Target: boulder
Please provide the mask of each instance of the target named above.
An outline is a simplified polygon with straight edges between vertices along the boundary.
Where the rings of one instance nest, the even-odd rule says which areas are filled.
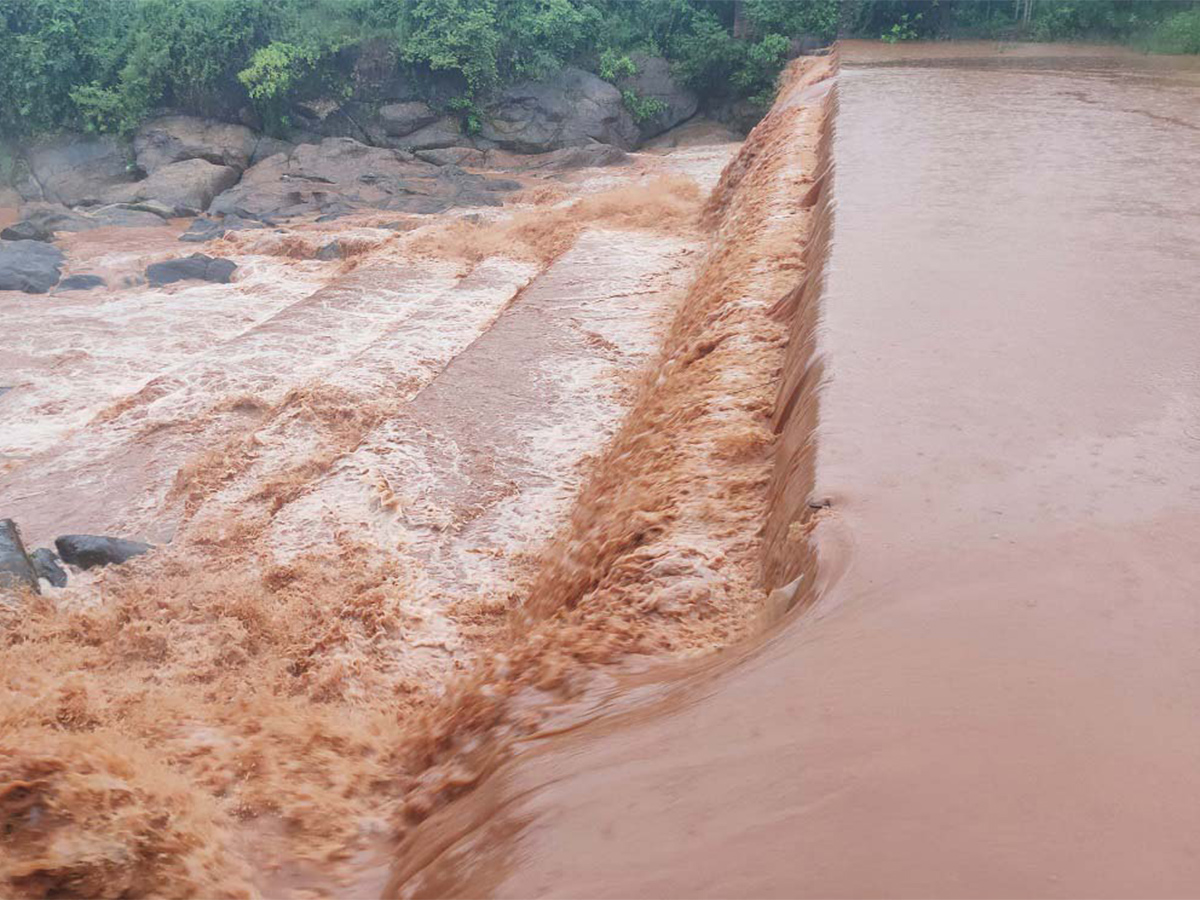
[[[14,290],[29,293],[46,293],[60,281],[64,254],[53,245],[38,241],[0,241],[0,290]]]
[[[111,188],[134,181],[135,170],[129,146],[111,137],[85,137],[77,135],[69,135],[36,145],[27,154],[30,170],[41,196],[26,196],[26,199],[43,199],[68,206],[93,205]]]
[[[380,127],[385,134],[397,137],[403,137],[437,121],[440,115],[426,103],[415,101],[383,105],[378,111],[377,117]]]
[[[185,258],[154,263],[147,267],[145,275],[151,286],[161,286],[183,280],[202,280],[217,283],[229,283],[237,266],[229,260],[211,257],[197,253]]]
[[[597,141],[628,149],[635,147],[640,134],[617,88],[594,75],[574,67],[566,67],[550,80],[522,82],[505,89],[487,109],[481,124],[481,137],[504,149],[525,153],[538,153],[570,146],[584,145]]]
[[[232,231],[259,229],[266,228],[269,224],[258,220],[246,218],[233,214],[219,218],[197,218],[180,237],[179,241],[190,242],[205,242],[219,238]]]
[[[669,63],[665,58],[636,51],[629,55],[637,70],[634,75],[621,78],[616,85],[623,92],[629,90],[644,100],[653,100],[662,105],[662,110],[650,118],[637,123],[643,140],[662,133],[693,116],[698,109],[698,98],[693,92],[683,86],[672,76]]]
[[[48,242],[53,240],[55,234],[34,221],[22,220],[0,231],[0,239],[12,241],[29,240]]]
[[[61,232],[78,232],[100,227],[100,223],[91,217],[84,214],[75,212],[60,204],[48,203],[33,203],[21,208],[26,221],[36,228],[52,235]]]
[[[247,126],[184,115],[160,117],[143,124],[134,137],[133,146],[138,165],[150,175],[167,166],[189,160],[202,160],[216,166],[233,168],[240,172],[249,166],[259,140],[256,134]]]
[[[54,551],[46,548],[40,548],[33,551],[29,556],[36,574],[38,578],[47,580],[53,587],[61,588],[66,586],[68,579],[66,571],[61,567],[59,558]]]
[[[337,239],[326,244],[319,249],[315,255],[315,259],[323,261],[331,261],[343,258],[343,251],[341,243]]]
[[[152,545],[140,542],[104,536],[77,534],[57,537],[55,543],[60,558],[65,562],[78,568],[85,569],[113,564],[121,564],[134,557],[145,553],[152,549]]]
[[[79,232],[101,227],[155,227],[167,224],[160,213],[151,211],[156,206],[146,203],[116,203],[90,209],[87,213],[76,212],[58,204],[29,204],[23,210],[27,222],[44,231],[53,234],[60,232]]]
[[[76,274],[68,277],[59,282],[55,293],[67,291],[91,290],[97,288],[106,287],[106,282],[100,276],[89,274]]]
[[[15,522],[11,519],[2,519],[0,523],[0,591],[28,588],[40,593],[37,575],[33,563],[27,553]]]
[[[108,190],[105,198],[110,202],[136,203],[142,201],[152,201],[173,209],[176,215],[195,215],[207,209],[215,197],[237,183],[240,171],[234,167],[217,165],[202,159],[195,158],[162,166],[142,181]]]
[[[446,116],[394,141],[394,146],[411,151],[441,149],[455,147],[463,142],[464,137],[460,123],[457,118]]]
[[[494,192],[516,189],[516,182],[498,180],[492,181],[456,170],[450,177],[440,177],[441,168],[402,151],[368,146],[349,138],[327,138],[316,144],[299,144],[289,156],[276,155],[249,169],[238,184],[214,200],[210,214],[257,219],[279,220],[302,215],[333,217],[364,208],[383,209],[414,213],[435,213],[456,206],[500,203]]]

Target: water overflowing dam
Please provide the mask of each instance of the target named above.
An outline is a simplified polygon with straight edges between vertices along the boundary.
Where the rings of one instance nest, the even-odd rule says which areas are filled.
[[[24,894],[82,896],[962,896],[1193,895],[1200,886],[1200,722],[1193,713],[1200,698],[1200,307],[1198,303],[1200,70],[1181,62],[1087,47],[853,43],[789,65],[773,109],[743,143],[698,123],[618,167],[528,176],[503,206],[425,216],[369,211],[225,235],[215,246],[239,268],[231,284],[150,285],[38,298],[1,291],[0,511],[17,519],[31,548],[65,531],[123,534],[157,546],[124,566],[86,572],[0,613],[0,815],[11,825],[2,876]],[[121,274],[178,254],[179,221],[165,229],[98,229],[64,238],[69,269]]]
[[[773,416],[778,437],[765,537],[766,585],[792,613],[765,637],[694,668],[632,681],[628,694],[609,692],[572,732],[533,743],[485,789],[429,826],[399,860],[395,896],[1188,896],[1200,885],[1197,806],[1200,591],[1200,313],[1194,279],[1200,251],[1196,162],[1200,75],[1193,67],[1091,49],[922,46],[891,48],[845,45],[834,99],[806,98],[830,107],[806,277],[780,302],[793,324]],[[787,112],[801,94],[785,88],[773,113],[748,140],[739,160],[751,166],[776,129],[803,129]],[[793,187],[794,203],[813,196],[807,183]]]

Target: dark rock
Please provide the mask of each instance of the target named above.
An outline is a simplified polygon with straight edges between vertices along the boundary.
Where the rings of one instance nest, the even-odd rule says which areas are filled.
[[[37,241],[0,241],[0,290],[13,290],[31,293],[46,293],[59,282],[64,254],[53,245]]]
[[[342,247],[339,241],[334,240],[321,247],[315,255],[316,260],[328,261],[341,259],[343,255]]]
[[[40,593],[36,570],[26,551],[18,529],[14,521],[10,519],[2,519],[0,523],[0,591],[30,588],[35,592]]]
[[[269,224],[255,219],[249,219],[236,215],[229,215],[222,218],[197,218],[181,236],[179,240],[187,242],[204,242],[221,237],[228,232],[266,228]]]
[[[135,180],[130,148],[113,137],[84,137],[77,135],[67,135],[37,145],[28,152],[27,156],[32,176],[40,189],[41,196],[26,199],[44,199],[70,206],[95,204],[111,188]]]
[[[597,141],[629,149],[635,146],[641,134],[624,105],[620,90],[596,76],[577,68],[566,67],[551,80],[522,82],[503,90],[495,102],[488,107],[482,122],[481,137],[504,149],[527,153],[543,152],[569,146],[585,145]]]
[[[145,553],[152,549],[152,545],[140,542],[102,536],[76,534],[60,536],[54,542],[61,560],[82,569],[123,563],[131,558]]]
[[[68,579],[67,573],[59,564],[59,558],[55,552],[46,548],[35,549],[29,556],[37,577],[46,579],[53,587],[61,588],[66,586]]]
[[[663,107],[661,111],[648,119],[637,123],[642,139],[653,137],[679,124],[694,115],[698,106],[698,98],[693,92],[683,86],[672,76],[669,63],[665,58],[640,52],[630,53],[630,58],[636,67],[636,74],[619,79],[616,86],[622,91],[631,91],[640,99],[658,101]]]
[[[35,241],[48,242],[53,240],[55,234],[35,222],[29,220],[25,220],[16,223],[0,232],[0,239],[12,241],[31,240]]]
[[[240,170],[233,167],[216,165],[205,160],[194,158],[162,166],[145,179],[137,183],[110,189],[105,196],[108,201],[128,203],[143,201],[152,201],[174,210],[176,216],[195,215],[207,209],[215,197],[238,182]]]
[[[377,116],[381,129],[385,134],[397,137],[403,137],[437,121],[440,115],[425,103],[417,101],[384,105],[380,108]]]
[[[106,283],[103,278],[90,274],[77,274],[62,280],[56,289],[56,293],[65,291],[86,290],[90,290],[102,287],[106,287]]]
[[[149,121],[140,127],[134,139],[133,145],[138,165],[150,175],[167,166],[189,160],[202,160],[219,167],[231,167],[240,172],[249,166],[259,140],[256,134],[247,126],[188,116],[168,116]]]
[[[219,283],[228,283],[237,267],[232,261],[210,257],[203,254],[193,254],[189,257],[151,264],[146,270],[146,278],[152,286],[160,286],[184,280],[201,280]]]

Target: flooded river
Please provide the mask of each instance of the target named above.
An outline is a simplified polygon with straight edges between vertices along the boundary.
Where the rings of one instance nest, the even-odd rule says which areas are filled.
[[[765,635],[701,664],[598,694],[587,724],[536,741],[474,794],[428,820],[402,852],[391,891],[396,896],[1195,896],[1200,884],[1200,411],[1200,179],[1200,74],[1193,63],[1088,48],[846,45],[826,155],[835,168],[821,190],[809,283],[788,300],[794,327],[773,416],[779,434],[765,536],[764,570],[779,604],[797,607]],[[761,129],[793,126],[779,106]],[[812,199],[811,185],[795,184],[792,197]],[[784,107],[806,99],[785,91]]]

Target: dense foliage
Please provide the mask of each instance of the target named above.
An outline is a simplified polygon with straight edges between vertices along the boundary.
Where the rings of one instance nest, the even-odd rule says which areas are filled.
[[[0,138],[16,138],[63,128],[125,133],[156,108],[186,109],[201,114],[232,116],[249,107],[265,122],[286,123],[286,110],[299,98],[350,96],[356,89],[356,61],[367,47],[400,74],[444,86],[442,105],[468,115],[488,92],[513,79],[543,75],[568,62],[585,66],[614,82],[632,73],[629,54],[639,50],[667,57],[678,77],[710,99],[767,101],[794,36],[807,34],[825,41],[841,33],[893,39],[963,35],[1010,36],[1038,39],[1139,39],[1162,52],[1197,52],[1200,47],[1200,12],[1194,3],[1163,0],[751,0],[0,0]],[[654,116],[653,102],[627,91],[625,100],[636,117]]]

